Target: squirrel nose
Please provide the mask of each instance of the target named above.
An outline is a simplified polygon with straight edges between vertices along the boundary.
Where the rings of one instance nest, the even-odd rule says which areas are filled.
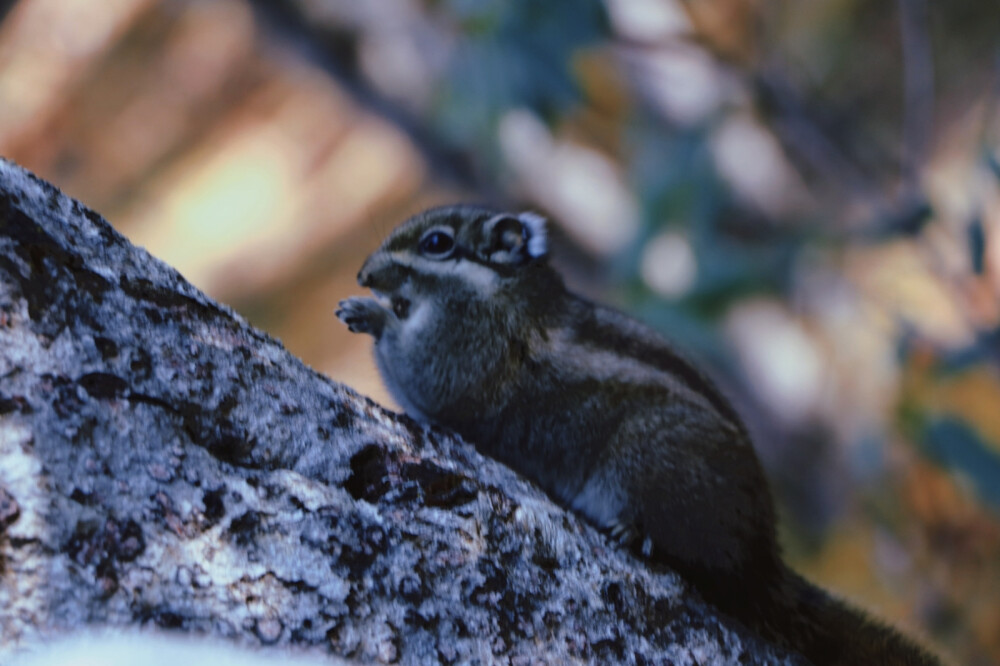
[[[405,279],[406,271],[395,263],[389,256],[381,253],[375,253],[366,260],[357,276],[359,285],[363,287],[383,291],[391,291],[398,288]]]
[[[373,262],[370,255],[363,264],[357,276],[357,280],[360,286],[364,288],[372,288],[374,281],[374,274],[377,268],[373,263],[377,264],[379,262]]]

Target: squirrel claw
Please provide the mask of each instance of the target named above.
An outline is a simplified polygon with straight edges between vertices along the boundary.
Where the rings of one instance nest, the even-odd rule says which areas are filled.
[[[608,530],[612,538],[620,544],[626,545],[634,541],[637,537],[634,527],[627,523],[616,521],[610,525]]]
[[[341,321],[347,325],[349,330],[354,333],[369,333],[377,337],[381,332],[384,323],[385,311],[383,307],[374,300],[369,298],[352,297],[340,301],[335,314]]]

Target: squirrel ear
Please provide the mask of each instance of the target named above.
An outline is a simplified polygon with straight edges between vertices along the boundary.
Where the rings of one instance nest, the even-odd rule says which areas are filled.
[[[497,263],[523,263],[531,259],[544,257],[548,250],[544,218],[536,214],[527,212],[515,215],[505,213],[496,215],[484,223],[485,256],[491,261]]]
[[[548,254],[548,241],[545,217],[532,212],[523,212],[516,217],[524,226],[527,233],[527,254],[533,258],[541,258]]]

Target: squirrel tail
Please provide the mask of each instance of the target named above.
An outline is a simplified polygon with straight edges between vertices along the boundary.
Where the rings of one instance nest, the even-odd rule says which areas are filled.
[[[907,636],[820,589],[790,569],[767,548],[757,551],[760,556],[747,571],[722,574],[718,571],[689,567],[683,572],[702,593],[705,598],[767,640],[805,657],[816,666],[943,666],[943,662]]]
[[[781,585],[771,591],[769,607],[759,614],[756,629],[766,636],[800,653],[817,666],[850,666],[866,664],[890,666],[942,666],[941,661],[914,641],[891,627],[825,592],[782,564]]]

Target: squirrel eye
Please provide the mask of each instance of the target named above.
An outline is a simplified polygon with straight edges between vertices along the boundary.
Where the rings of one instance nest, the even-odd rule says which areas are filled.
[[[419,249],[421,254],[434,258],[443,258],[450,254],[454,247],[454,241],[451,235],[442,230],[432,230],[425,235],[421,240],[419,244]]]

